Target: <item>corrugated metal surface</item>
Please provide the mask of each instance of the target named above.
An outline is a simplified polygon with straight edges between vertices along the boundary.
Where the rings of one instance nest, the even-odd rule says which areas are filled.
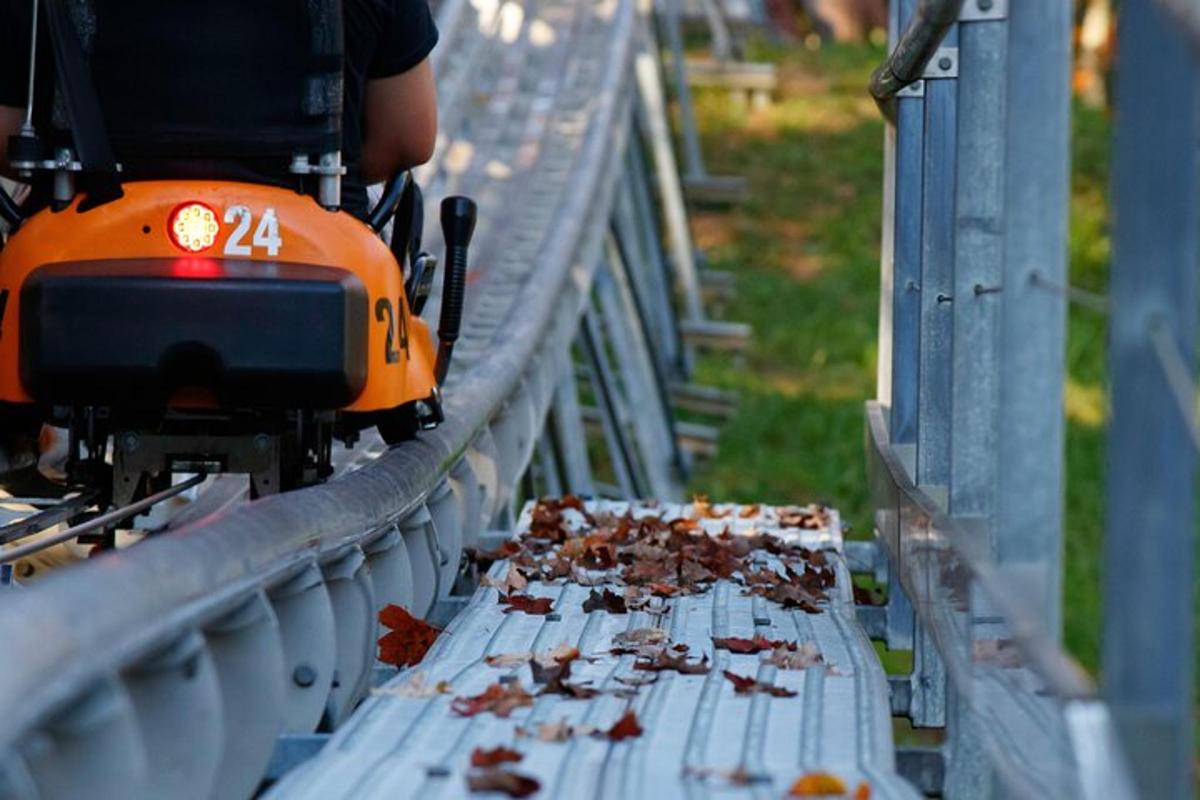
[[[471,750],[505,745],[525,754],[512,770],[538,779],[543,797],[656,798],[725,796],[780,797],[800,774],[822,770],[841,777],[852,792],[860,780],[871,784],[871,798],[916,798],[918,793],[895,774],[886,678],[869,641],[857,625],[836,513],[827,530],[779,529],[775,509],[763,507],[751,518],[703,519],[708,532],[758,530],[827,553],[838,580],[822,613],[810,614],[745,594],[738,584],[722,580],[704,594],[671,598],[662,617],[644,610],[621,614],[582,610],[589,586],[530,583],[528,594],[555,598],[552,615],[504,614],[495,588],[481,587],[416,669],[406,671],[367,701],[318,756],[277,784],[271,796],[292,798],[451,797],[465,795]],[[485,664],[485,656],[551,649],[563,643],[574,645],[586,656],[573,663],[571,679],[607,691],[586,701],[549,694],[501,719],[489,712],[466,718],[449,710],[453,697],[478,694],[497,680],[515,680],[533,690],[529,666],[498,668]],[[668,630],[672,642],[688,644],[691,657],[707,654],[714,668],[706,676],[660,672],[657,681],[631,692],[617,677],[647,678],[647,672],[632,672],[634,656],[609,654],[613,637],[623,631],[656,626]],[[761,657],[714,650],[712,637],[755,635],[816,645],[826,665],[787,671],[760,663]],[[619,742],[579,735],[565,742],[546,742],[516,733],[550,721],[607,728],[629,709],[635,710],[645,734]],[[735,694],[724,668],[796,691],[795,697]],[[429,685],[447,681],[452,692],[432,697],[408,697],[385,693],[403,686],[418,671]],[[637,515],[690,516],[690,506],[636,507]],[[628,504],[594,503],[588,507],[624,513]],[[728,775],[738,769],[753,781],[739,786]],[[498,579],[506,573],[507,562],[499,562],[490,573]],[[519,524],[519,531],[528,527],[528,507]]]

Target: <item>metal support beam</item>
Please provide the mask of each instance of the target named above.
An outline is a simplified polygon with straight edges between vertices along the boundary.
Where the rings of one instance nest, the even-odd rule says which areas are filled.
[[[1007,106],[1015,111],[1007,116],[1005,131],[1007,146],[1004,299],[1001,322],[1000,400],[999,404],[997,525],[993,543],[998,560],[1033,604],[1042,609],[1047,629],[1058,635],[1061,628],[1061,612],[1064,427],[1063,397],[1066,315],[1064,297],[1037,287],[1032,276],[1037,272],[1057,282],[1067,284],[1067,225],[1070,155],[1069,140],[1072,12],[1069,2],[1025,2],[1009,8]]]
[[[1176,25],[1153,3],[1132,1],[1121,5],[1119,24],[1118,110],[1113,173],[1115,204],[1114,259],[1111,280],[1111,372],[1112,418],[1109,436],[1108,513],[1105,552],[1103,687],[1130,759],[1141,797],[1185,798],[1194,795],[1192,730],[1195,453],[1167,371],[1155,353],[1154,336],[1164,337],[1180,352],[1189,393],[1188,413],[1193,413],[1191,366],[1197,329],[1197,146],[1200,136],[1197,114],[1197,65]]]

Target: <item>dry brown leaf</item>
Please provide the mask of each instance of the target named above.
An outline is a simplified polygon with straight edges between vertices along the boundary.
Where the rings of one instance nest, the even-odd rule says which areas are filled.
[[[707,674],[710,670],[707,653],[703,655],[699,662],[689,662],[686,653],[680,654],[673,654],[664,649],[657,651],[654,657],[636,661],[632,667],[636,670],[656,672],[669,671],[675,671],[684,674]]]
[[[553,609],[553,598],[541,597],[536,597],[520,594],[511,594],[509,595],[500,595],[499,600],[500,604],[505,605],[504,614],[520,612],[532,615],[545,615],[551,613]]]
[[[732,683],[736,694],[744,694],[765,693],[777,697],[796,697],[797,692],[781,687],[759,681],[751,677],[740,675],[725,669],[722,674]]]
[[[499,717],[507,717],[516,708],[533,705],[533,697],[519,683],[513,682],[508,684],[493,683],[479,695],[467,697],[455,697],[451,704],[451,709],[459,715],[468,717],[489,711]]]
[[[565,719],[557,722],[542,723],[533,731],[520,726],[515,728],[515,734],[522,738],[535,738],[540,741],[547,742],[564,742],[576,736],[591,736],[602,732],[593,726],[582,725],[578,726],[571,726]]]
[[[428,684],[423,673],[417,672],[412,674],[401,684],[394,686],[385,686],[371,689],[371,694],[375,696],[393,696],[413,698],[427,698],[451,693],[451,685],[445,681],[440,681],[435,684]]]
[[[783,648],[774,650],[762,659],[763,663],[769,664],[783,670],[801,670],[825,664],[824,658],[817,646],[810,642],[803,642],[794,651]]]
[[[761,634],[757,634],[751,639],[736,637],[712,638],[715,649],[724,649],[736,654],[753,654],[768,650],[794,650],[798,647],[795,641],[771,640]]]
[[[573,659],[558,661],[553,661],[548,664],[537,660],[530,662],[534,683],[545,684],[539,694],[559,694],[576,699],[588,699],[599,694],[599,690],[586,685],[568,682]]]
[[[493,767],[506,762],[520,762],[523,758],[523,753],[502,746],[487,750],[477,747],[471,753],[470,762],[471,766],[477,768]]]
[[[660,628],[641,628],[623,631],[613,636],[613,644],[617,647],[635,647],[645,645],[652,645],[665,644],[669,639],[667,631]]]
[[[486,574],[480,579],[480,585],[496,588],[503,596],[523,593],[528,585],[528,581],[514,564],[509,564],[507,573],[503,579],[497,580]]]
[[[391,630],[378,640],[379,651],[378,658],[382,662],[401,667],[419,663],[436,639],[441,630],[413,616],[400,606],[390,604],[379,612],[378,620]]]
[[[514,798],[524,798],[540,790],[540,783],[534,778],[500,768],[492,768],[476,773],[469,774],[466,778],[470,792],[500,792]]]
[[[612,614],[626,614],[628,610],[625,598],[606,588],[601,593],[592,588],[587,599],[583,601],[582,606],[584,613],[590,613],[601,609]]]
[[[820,772],[814,772],[799,777],[792,785],[787,796],[800,797],[814,797],[845,796],[847,790],[844,782],[839,778],[828,773]]]
[[[607,738],[613,741],[620,741],[627,738],[640,737],[644,731],[638,721],[636,714],[633,710],[628,710],[606,733]]]

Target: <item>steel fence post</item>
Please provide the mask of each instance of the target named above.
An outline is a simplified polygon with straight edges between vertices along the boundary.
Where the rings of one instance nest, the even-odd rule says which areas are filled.
[[[1053,0],[1046,2],[1012,2],[1009,9],[1007,106],[1014,112],[1007,115],[1004,131],[1007,142],[1004,301],[1002,307],[996,525],[993,544],[999,562],[1044,613],[1047,629],[1058,636],[1061,628],[1062,541],[1064,438],[1063,394],[1066,322],[1065,298],[1038,287],[1035,274],[1066,284],[1070,149],[1069,142],[1072,13],[1069,1]]]
[[[1200,136],[1197,114],[1197,63],[1174,22],[1154,2],[1123,2],[1119,14],[1119,53],[1116,94],[1118,109],[1113,168],[1114,218],[1110,352],[1112,411],[1108,447],[1108,499],[1105,549],[1103,685],[1143,798],[1193,797],[1193,637],[1195,454],[1185,413],[1194,419],[1193,358],[1196,334],[1197,208],[1197,146]],[[1178,387],[1187,390],[1181,398],[1155,343],[1177,354]]]

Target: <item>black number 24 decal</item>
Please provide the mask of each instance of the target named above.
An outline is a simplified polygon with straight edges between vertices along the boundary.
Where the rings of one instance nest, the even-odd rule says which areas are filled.
[[[391,300],[387,298],[380,298],[375,305],[375,316],[377,321],[386,322],[387,326],[385,345],[385,355],[386,363],[390,364],[400,362],[400,353],[396,348],[397,341],[405,356],[406,360],[410,359],[407,325],[407,317],[405,313],[403,303],[399,303],[399,312],[398,341],[397,336],[396,313]]]

